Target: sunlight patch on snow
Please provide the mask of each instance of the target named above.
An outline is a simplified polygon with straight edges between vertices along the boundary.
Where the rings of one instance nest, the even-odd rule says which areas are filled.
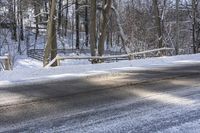
[[[98,71],[92,70],[94,71],[89,71],[88,74],[106,74],[110,72],[106,71]]]
[[[168,104],[181,105],[187,105],[192,104],[196,101],[185,98],[180,97],[170,94],[158,92],[155,92],[142,89],[137,89],[130,92],[131,93],[140,97],[144,97],[149,100],[156,100],[156,101]]]
[[[113,68],[113,70],[134,70],[132,69],[137,70],[145,70],[147,68],[143,67],[123,67],[121,68]]]
[[[2,86],[6,84],[10,84],[12,82],[5,80],[7,81],[0,81],[0,86]]]
[[[73,76],[73,77],[77,77],[86,76],[86,74],[61,74],[57,75],[51,75],[46,77],[49,78],[54,79],[61,78],[65,78]]]
[[[176,63],[181,63],[186,64],[184,63],[191,64],[196,63],[200,63],[200,61],[198,60],[182,60],[180,61],[173,61]]]

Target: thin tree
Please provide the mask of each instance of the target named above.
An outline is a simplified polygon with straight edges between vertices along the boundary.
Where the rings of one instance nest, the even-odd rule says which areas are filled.
[[[176,41],[175,50],[177,56],[179,53],[179,4],[180,0],[176,0]]]
[[[11,1],[10,7],[11,6],[9,9],[10,13],[12,18],[11,17],[12,21],[12,39],[16,41],[17,41],[17,27],[16,12],[16,0],[12,0],[14,1]]]
[[[154,13],[155,19],[155,24],[157,28],[158,40],[159,41],[158,44],[158,48],[162,48],[163,47],[163,43],[162,28],[161,19],[160,14],[158,2],[157,0],[153,0]]]
[[[88,47],[89,35],[89,30],[88,23],[89,25],[88,14],[88,0],[86,0],[85,14],[85,32],[86,36],[85,43],[86,47]]]
[[[66,3],[67,1],[66,6],[66,10],[65,23],[65,30],[64,31],[66,32],[64,33],[66,37],[67,35],[68,23],[68,19],[69,5],[69,1],[67,0]]]
[[[76,0],[75,3],[75,8],[76,16],[75,14],[76,20],[76,49],[80,49],[80,42],[79,29],[80,19],[79,18],[79,14],[78,10],[79,6],[78,0]]]
[[[39,16],[37,16],[35,17],[36,29],[35,40],[37,40],[39,33]],[[38,15],[40,13],[40,9],[38,3],[36,2],[34,2],[34,11],[35,15]]]
[[[24,27],[23,21],[23,17],[22,4],[22,0],[19,0],[19,15],[20,19],[19,17],[20,21],[20,38],[23,42],[24,38],[24,34],[23,25]]]
[[[62,1],[64,0],[59,0],[58,7],[58,26],[57,24],[58,28],[57,26],[58,32],[59,36],[61,33],[60,31],[62,19],[62,9],[61,11],[62,7]]]

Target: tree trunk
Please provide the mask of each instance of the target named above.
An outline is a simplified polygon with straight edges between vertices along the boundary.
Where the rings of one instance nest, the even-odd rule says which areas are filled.
[[[192,30],[193,44],[193,52],[194,54],[197,53],[196,44],[197,40],[196,29],[197,26],[195,25],[197,25],[196,18],[197,7],[198,3],[197,5],[197,0],[192,0],[192,13],[193,21]]]
[[[17,2],[17,21],[19,26],[20,24],[20,30],[18,30],[18,52],[21,56],[22,52],[21,47],[21,36],[22,38],[21,33],[21,26],[22,28],[21,23],[22,25],[21,20],[21,15],[20,17],[21,13],[21,0],[20,0],[18,1]]]
[[[23,22],[23,18],[22,5],[22,0],[20,0],[19,6],[19,10],[20,22],[20,38],[23,42],[24,38],[24,34],[23,25],[24,27]]]
[[[179,53],[179,4],[180,0],[176,0],[176,41],[175,50],[177,56]]]
[[[95,51],[96,47],[96,0],[90,0],[90,30],[89,28],[90,36],[90,42],[91,56],[96,56],[96,49]]]
[[[98,52],[99,56],[102,56],[104,53],[104,48],[105,50],[104,45],[106,37],[106,32],[108,25],[109,18],[111,9],[112,1],[113,0],[104,0],[102,15],[102,20],[100,28],[100,34],[98,48]]]
[[[87,7],[88,3],[88,0],[86,0],[85,14],[85,32],[86,36],[85,43],[86,47],[88,47],[89,35],[89,30],[88,23],[89,25],[88,18],[88,5]]]
[[[46,66],[49,62],[49,56],[51,61],[52,60],[56,57],[57,53],[57,47],[56,32],[56,24],[55,20],[56,12],[56,0],[50,0],[50,6],[48,7],[52,7],[50,9],[50,14],[48,22],[47,37],[48,41],[47,39],[47,44],[45,48],[44,59],[44,66]],[[56,62],[51,66],[57,66],[57,62]]]
[[[17,26],[16,13],[16,0],[13,0],[10,8],[10,12],[12,15],[11,16],[12,18],[10,19],[13,19],[12,28],[12,39],[16,41],[17,41]]]
[[[35,40],[37,40],[39,32],[39,23],[38,25],[39,21],[39,16],[37,16],[36,18],[35,16],[36,27],[36,31]],[[40,12],[40,10],[37,4],[35,2],[34,7],[34,11],[35,15],[38,15]]]
[[[75,27],[74,29],[75,25],[74,19],[75,17],[75,13],[74,9],[72,13],[72,17],[71,22],[72,20],[71,25],[72,23],[71,30],[72,31],[71,33],[72,47],[72,51],[74,48],[74,33]],[[74,2],[74,1],[73,0],[73,2]]]
[[[48,5],[46,0],[44,3],[45,10],[46,14],[48,11]],[[47,14],[46,15],[46,22],[48,19],[48,14]]]
[[[163,46],[163,41],[162,30],[162,26],[161,22],[160,13],[158,5],[158,1],[157,0],[153,0],[154,13],[155,19],[155,24],[157,28],[158,39],[159,43],[158,44],[158,48],[162,48]]]
[[[62,10],[61,12],[62,5],[62,1],[64,0],[59,0],[58,9],[58,26],[57,24],[58,28],[57,26],[59,37],[61,34],[60,29],[61,31],[60,27],[61,29],[62,16]]]
[[[117,8],[114,7],[112,8],[116,16],[117,25],[119,29],[119,33],[122,41],[123,48],[126,54],[129,54],[131,52],[129,48],[128,49],[128,44],[132,43],[130,41],[126,35],[123,29],[122,25],[120,21],[120,15],[117,9]],[[119,37],[118,40],[120,40]]]
[[[69,6],[68,8],[69,4],[69,1],[67,0],[66,7],[66,12],[65,25],[65,34],[64,32],[65,36],[67,36],[68,22],[68,18]]]
[[[80,24],[79,20],[80,22],[79,18],[79,14],[78,10],[79,6],[78,0],[76,0],[75,4],[76,16],[76,49],[80,49],[80,42],[79,29],[79,22]]]

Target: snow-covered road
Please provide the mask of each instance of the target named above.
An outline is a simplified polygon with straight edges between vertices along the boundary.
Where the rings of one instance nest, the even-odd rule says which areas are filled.
[[[194,64],[196,65],[191,65],[175,67],[168,67],[156,68],[149,70],[127,70],[111,76],[99,76],[89,77],[82,79],[78,79],[47,83],[43,84],[27,85],[5,88],[0,86],[0,131],[15,132],[82,132],[148,132],[146,133],[153,132],[200,132],[200,64]]]

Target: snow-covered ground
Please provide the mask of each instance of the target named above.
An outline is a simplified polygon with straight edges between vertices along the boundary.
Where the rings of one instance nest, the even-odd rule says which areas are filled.
[[[108,74],[117,72],[125,70],[139,70],[150,69],[158,67],[163,67],[181,65],[200,63],[200,54],[195,54],[197,55],[184,55],[169,57],[165,57],[153,58],[137,60],[127,61],[122,61],[113,63],[91,64],[90,65],[88,61],[71,61],[73,60],[66,61],[62,63],[62,66],[54,68],[43,68],[42,66],[42,62],[37,61],[33,59],[25,57],[21,57],[16,61],[15,66],[13,71],[6,71],[0,72],[0,86],[9,86],[23,84],[32,84],[40,82],[40,83],[43,82],[55,80],[63,80],[83,77],[86,76],[102,74]]]

